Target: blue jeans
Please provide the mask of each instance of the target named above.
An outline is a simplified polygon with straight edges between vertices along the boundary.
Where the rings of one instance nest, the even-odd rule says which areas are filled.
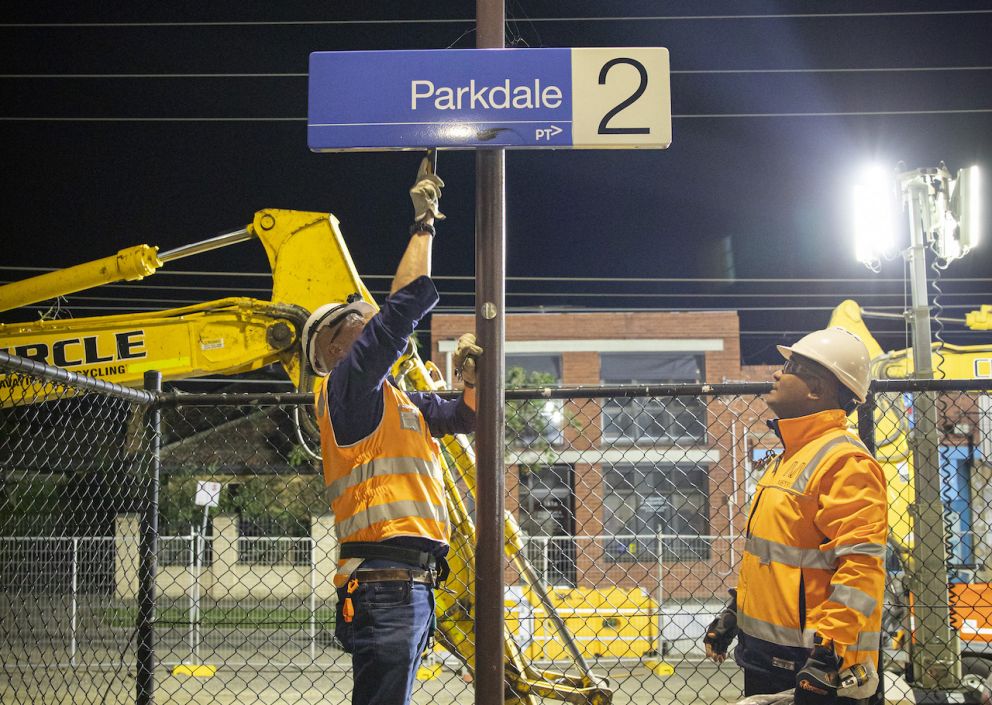
[[[352,705],[404,705],[410,702],[414,680],[429,639],[434,610],[434,595],[430,586],[408,581],[361,583],[351,597],[354,609],[354,617],[352,623],[345,623],[341,616],[341,605],[347,596],[345,587],[337,589],[339,601],[335,634],[352,657],[354,677]],[[366,560],[361,568],[410,568],[406,564],[382,560]]]

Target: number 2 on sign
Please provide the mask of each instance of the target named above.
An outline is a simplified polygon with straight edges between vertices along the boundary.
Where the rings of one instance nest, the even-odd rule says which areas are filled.
[[[634,67],[639,72],[639,82],[637,87],[631,95],[607,112],[599,123],[598,134],[606,135],[615,134],[650,134],[650,127],[610,127],[608,122],[620,112],[634,103],[644,94],[648,84],[648,72],[642,63],[632,58],[626,57],[617,57],[605,63],[600,70],[598,82],[601,86],[606,84],[608,74],[612,68],[620,64],[626,64]]]
[[[671,118],[668,51],[661,47],[598,47],[572,49],[571,95],[572,99],[572,137],[574,148],[667,148],[671,143]]]

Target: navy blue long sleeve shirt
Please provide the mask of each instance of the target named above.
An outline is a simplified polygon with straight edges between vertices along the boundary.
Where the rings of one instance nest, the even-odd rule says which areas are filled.
[[[427,276],[415,280],[386,299],[378,314],[370,320],[349,352],[333,369],[329,382],[329,397],[330,417],[335,436],[343,446],[358,442],[372,433],[381,421],[384,409],[381,385],[394,383],[388,372],[406,350],[407,342],[421,319],[434,308],[439,299],[435,286]],[[432,393],[408,392],[410,399],[421,411],[433,436],[437,437],[458,433],[468,433],[474,431],[476,415],[462,400],[445,400]]]

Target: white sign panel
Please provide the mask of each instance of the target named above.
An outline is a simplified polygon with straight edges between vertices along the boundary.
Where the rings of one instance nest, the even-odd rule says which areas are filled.
[[[199,506],[214,507],[218,506],[222,486],[220,482],[202,481],[198,481],[195,499],[195,504]]]

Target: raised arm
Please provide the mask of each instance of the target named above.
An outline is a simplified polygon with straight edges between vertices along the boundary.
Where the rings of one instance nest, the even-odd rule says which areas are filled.
[[[416,182],[410,190],[410,194],[414,209],[414,223],[411,229],[411,237],[394,277],[391,288],[391,294],[395,293],[421,276],[430,276],[432,247],[435,231],[434,226],[435,220],[441,220],[445,216],[439,212],[439,200],[444,182],[432,170],[430,159],[425,157],[421,163]]]

